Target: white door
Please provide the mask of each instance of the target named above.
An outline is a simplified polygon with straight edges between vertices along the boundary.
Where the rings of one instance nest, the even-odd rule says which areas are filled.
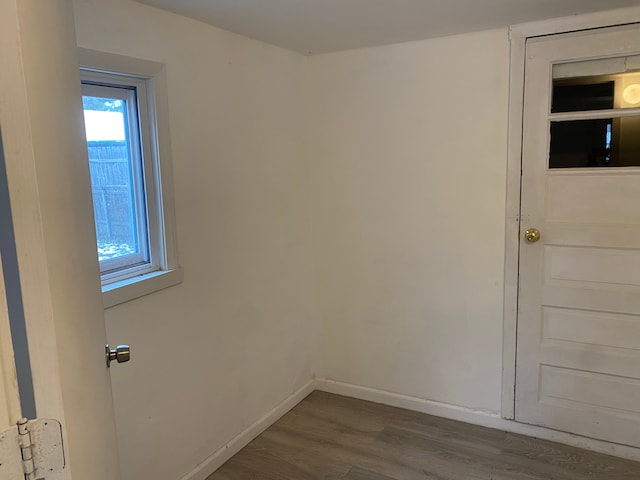
[[[523,154],[516,397],[516,420],[640,448],[640,29],[637,25],[538,38],[527,42],[523,144]],[[524,231],[531,229],[540,230],[539,242],[533,234],[528,242]]]
[[[2,0],[0,7],[0,118],[20,277],[20,281],[37,413],[39,417],[58,419],[63,425],[67,466],[63,478],[113,480],[118,478],[117,446],[110,377],[105,360],[106,333],[97,258],[90,183],[83,123],[81,92],[72,1],[68,0],[49,0],[45,2],[27,2],[19,0]],[[6,399],[0,401],[0,421],[15,421],[15,408],[4,413]],[[2,369],[11,368],[6,362],[5,335],[0,331]],[[4,369],[0,387],[13,398],[11,379],[6,385]],[[4,307],[0,307],[0,329],[4,323]]]

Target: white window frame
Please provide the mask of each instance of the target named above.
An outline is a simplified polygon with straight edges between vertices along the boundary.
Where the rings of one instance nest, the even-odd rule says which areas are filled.
[[[176,239],[169,136],[168,111],[164,65],[156,62],[79,48],[78,54],[83,85],[83,94],[90,91],[99,92],[101,88],[124,87],[135,88],[137,104],[129,103],[132,107],[137,106],[140,131],[131,130],[130,137],[140,145],[133,145],[141,154],[144,173],[138,171],[145,197],[141,204],[145,210],[136,214],[146,222],[148,234],[148,250],[146,258],[137,259],[134,266],[122,268],[122,263],[103,261],[101,275],[104,307],[108,308],[180,283],[184,275],[178,263]]]

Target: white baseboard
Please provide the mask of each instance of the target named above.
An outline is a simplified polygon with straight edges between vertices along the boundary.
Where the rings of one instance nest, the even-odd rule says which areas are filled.
[[[315,382],[315,389],[322,391],[332,393],[414,411],[488,427],[496,428],[501,419],[498,413],[481,410],[477,410],[400,394],[321,378],[317,378]]]
[[[315,382],[315,389],[323,391],[423,413],[510,432],[560,443],[576,447],[633,460],[640,461],[640,449],[597,440],[551,429],[524,424],[501,418],[499,413],[472,409],[371,388],[319,378]]]
[[[269,412],[247,428],[221,448],[212,454],[194,469],[182,477],[181,480],[204,480],[233,456],[241,450],[254,439],[277,421],[299,403],[307,396],[314,391],[315,384],[314,380],[311,380],[297,390]]]

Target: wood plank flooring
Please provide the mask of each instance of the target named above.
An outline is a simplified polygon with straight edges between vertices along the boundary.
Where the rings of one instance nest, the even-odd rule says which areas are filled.
[[[545,441],[331,394],[316,391],[256,439],[206,480],[517,480],[585,480],[640,480],[640,463],[634,462]]]

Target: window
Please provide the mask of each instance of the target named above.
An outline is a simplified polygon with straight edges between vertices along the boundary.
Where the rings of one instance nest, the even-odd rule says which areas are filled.
[[[96,76],[84,75],[82,92],[97,239],[97,248],[103,282],[109,283],[120,278],[155,270],[159,252],[152,252],[148,225],[154,221],[148,214],[154,211],[153,206],[156,202],[154,189],[148,173],[151,169],[149,148],[143,138],[148,136],[148,118],[142,114],[146,109],[138,109],[138,97],[144,98],[144,83],[129,81],[114,85],[104,83]],[[105,80],[116,81],[117,77],[111,76]]]
[[[183,280],[181,271],[177,266],[173,228],[173,213],[168,155],[168,134],[167,121],[158,118],[158,101],[162,99],[155,89],[162,80],[157,74],[162,72],[161,65],[141,60],[146,75],[130,70],[107,71],[100,67],[83,67],[81,71],[82,93],[88,156],[90,170],[98,254],[105,307],[111,306],[175,284]],[[133,59],[95,52],[101,62],[115,59],[116,64],[136,65]],[[84,56],[93,57],[92,52],[81,49],[81,61]]]
[[[550,145],[549,168],[640,167],[640,73],[639,68],[640,56],[557,64],[553,66],[552,98],[550,116]]]

